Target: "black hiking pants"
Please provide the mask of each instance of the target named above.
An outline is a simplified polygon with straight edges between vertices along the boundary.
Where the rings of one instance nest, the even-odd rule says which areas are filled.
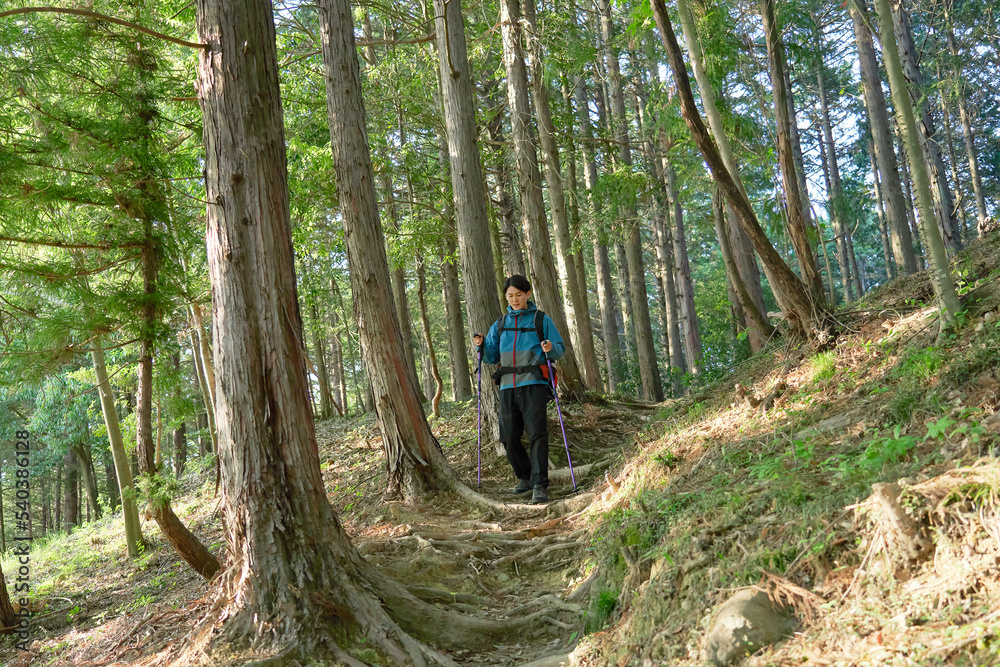
[[[548,485],[548,444],[546,408],[551,392],[548,386],[540,384],[533,384],[524,386],[500,390],[500,440],[504,445],[507,457],[517,478],[523,480],[527,480],[531,489],[540,484],[545,489]],[[521,443],[522,434],[526,431],[530,442],[530,454]]]

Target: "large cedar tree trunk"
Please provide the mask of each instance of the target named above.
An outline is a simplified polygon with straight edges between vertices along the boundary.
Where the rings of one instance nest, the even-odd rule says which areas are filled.
[[[528,81],[522,46],[522,30],[519,0],[501,0],[501,28],[513,140],[523,222],[529,236],[531,251],[532,290],[535,301],[549,316],[564,339],[566,350],[564,356],[559,359],[561,393],[571,396],[581,396],[584,387],[571,339],[553,262],[540,175],[534,143],[528,94]],[[565,214],[564,201],[560,213]]]
[[[585,285],[581,284],[576,264],[582,259],[574,252],[564,191],[561,165],[549,103],[548,90],[542,59],[541,37],[538,31],[534,0],[524,0],[524,13],[534,107],[538,121],[539,140],[545,171],[545,180],[549,195],[550,208],[554,229],[558,273],[565,297],[564,303],[567,323],[572,322],[573,326],[563,333],[568,334],[574,349],[581,357],[584,384],[589,388],[595,388],[600,384],[599,371],[589,311],[586,306]]]
[[[474,86],[467,54],[460,0],[433,0],[443,108],[448,140],[455,213],[469,327],[472,333],[485,334],[502,313],[495,276],[489,229],[484,181],[477,138]],[[499,440],[499,393],[494,383],[484,381],[482,392],[484,434],[494,441]]]
[[[373,180],[373,172],[365,129],[365,118],[349,3],[336,0],[321,5],[320,18],[331,142],[344,227],[354,311],[381,432],[389,477],[387,494],[415,501],[427,491],[443,488],[452,475],[438,443],[429,428],[413,374],[409,371],[390,287],[389,269]],[[276,113],[280,120],[280,107],[276,101]]]

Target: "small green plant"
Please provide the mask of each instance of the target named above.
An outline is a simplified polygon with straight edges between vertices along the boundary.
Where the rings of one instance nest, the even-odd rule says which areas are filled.
[[[809,364],[813,370],[812,381],[816,383],[822,382],[832,378],[836,372],[836,353],[833,349],[815,355],[810,359]]]
[[[918,441],[916,437],[902,434],[902,425],[895,425],[891,436],[876,437],[865,450],[864,458],[867,466],[872,469],[880,470],[887,464],[896,463],[908,455],[911,450],[915,447]]]
[[[617,605],[619,592],[605,588],[605,590],[600,591],[592,603],[591,607],[591,611],[586,620],[586,632],[591,633],[601,630],[607,623]]]

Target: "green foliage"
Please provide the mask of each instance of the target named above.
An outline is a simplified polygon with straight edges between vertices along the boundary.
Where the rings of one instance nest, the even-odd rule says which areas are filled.
[[[820,383],[832,378],[836,372],[836,350],[830,350],[818,353],[811,358],[808,363],[813,372],[812,381],[816,383]]]
[[[585,628],[585,632],[589,633],[596,632],[604,628],[608,622],[618,603],[619,592],[614,590],[606,589],[600,591],[592,600],[590,610],[586,618]]]

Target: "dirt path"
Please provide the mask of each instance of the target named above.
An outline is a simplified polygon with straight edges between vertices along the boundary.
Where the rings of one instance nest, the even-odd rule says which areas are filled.
[[[583,510],[607,484],[605,480],[623,460],[623,454],[653,407],[579,404],[562,406],[577,487],[574,492],[555,409],[550,416],[550,503],[525,510],[523,497],[512,494],[513,479],[506,458],[492,445],[484,446],[481,491],[487,496],[511,503],[510,512],[482,512],[445,493],[418,507],[384,500],[385,479],[375,424],[326,422],[318,428],[324,472],[331,498],[362,554],[378,569],[406,585],[419,598],[447,605],[456,611],[498,621],[535,614],[532,629],[482,652],[456,650],[450,656],[461,664],[499,666],[521,665],[538,661],[551,666],[572,649],[583,634],[586,613],[591,535]],[[477,486],[476,418],[457,406],[434,428],[451,463],[472,486]]]

